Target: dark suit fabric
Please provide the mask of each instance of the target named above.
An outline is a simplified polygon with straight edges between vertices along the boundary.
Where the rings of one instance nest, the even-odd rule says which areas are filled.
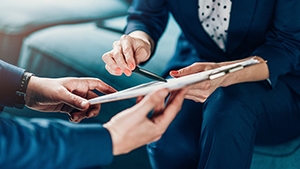
[[[29,119],[18,117],[13,117],[5,113],[0,113],[0,168],[41,168],[45,169],[62,168],[93,168],[102,165],[109,164],[112,160],[112,144],[110,135],[107,129],[103,128],[100,124],[73,124],[66,121],[51,119],[41,119],[35,118]],[[24,70],[22,69],[6,63],[0,60],[0,105],[12,107],[14,100],[16,90]]]
[[[196,103],[192,101],[185,101],[181,111],[160,140],[149,145],[148,150],[152,166],[156,168],[181,168],[218,169],[229,168],[238,169],[250,167],[254,144],[277,144],[293,138],[300,134],[299,124],[300,120],[300,41],[300,0],[243,0],[232,0],[231,14],[227,37],[226,52],[223,52],[205,32],[198,18],[198,0],[135,0],[129,10],[129,17],[126,34],[136,30],[142,30],[149,34],[153,39],[157,43],[165,28],[170,12],[178,23],[183,34],[179,37],[175,54],[169,63],[165,73],[174,69],[178,69],[196,62],[217,62],[234,60],[257,55],[267,60],[270,76],[268,81],[243,83],[224,88],[219,88],[203,103]]]

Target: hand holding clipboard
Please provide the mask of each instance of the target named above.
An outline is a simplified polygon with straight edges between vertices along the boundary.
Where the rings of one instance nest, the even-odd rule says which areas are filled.
[[[232,64],[213,69],[193,74],[177,78],[166,79],[167,81],[168,82],[155,81],[143,84],[130,88],[114,93],[97,97],[89,100],[90,104],[97,104],[115,101],[127,99],[145,95],[155,90],[166,88],[170,90],[174,90],[179,89],[198,82],[206,80],[213,79],[223,76],[228,73],[231,73],[242,69],[245,67],[255,64],[259,63],[259,61],[253,58],[252,58],[245,61]]]

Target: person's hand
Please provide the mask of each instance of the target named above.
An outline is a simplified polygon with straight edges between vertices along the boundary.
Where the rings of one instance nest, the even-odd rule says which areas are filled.
[[[187,90],[185,89],[172,92],[165,106],[164,102],[168,93],[168,89],[162,89],[144,97],[138,104],[116,115],[108,122],[103,125],[106,129],[107,128],[111,135],[113,144],[113,154],[116,155],[127,153],[134,149],[151,142],[156,141],[160,138],[179,111],[181,107],[185,94]],[[153,110],[153,114],[151,118],[146,117],[151,110]]]
[[[96,105],[90,106],[90,105],[87,99],[93,98],[98,96],[92,91],[95,89],[101,92],[106,94],[111,93],[116,91],[115,89],[98,79],[94,78],[59,78],[55,79],[47,78],[41,78],[34,76],[32,76],[29,82],[26,93],[26,101],[25,99],[26,106],[32,109],[45,112],[61,112],[66,113],[70,115],[70,121],[75,122],[79,122],[83,119],[99,115],[100,105]]]
[[[265,61],[261,57],[255,56],[254,58],[261,62],[260,63],[245,68],[241,70],[224,75],[215,79],[202,81],[198,83],[188,86],[189,91],[187,93],[185,97],[187,99],[193,100],[197,102],[205,102],[210,95],[219,87],[226,87],[235,84],[245,82],[265,80],[269,77],[269,72],[268,67]],[[177,70],[170,71],[170,75],[176,78],[196,73],[208,70],[235,63],[243,61],[254,57],[251,57],[240,60],[225,62],[216,63],[208,62],[201,62],[195,63],[187,67]]]
[[[197,102],[204,102],[211,94],[214,91],[222,84],[223,80],[223,78],[217,78],[213,80],[206,80],[189,86],[188,89],[189,89],[185,97],[187,99],[193,100]],[[182,69],[170,71],[170,75],[176,78],[196,73],[216,68],[222,66],[216,63],[202,63],[198,62],[191,65]]]
[[[118,76],[122,75],[123,73],[127,76],[130,76],[135,68],[139,63],[147,61],[149,59],[151,52],[151,46],[152,40],[145,33],[137,31],[137,32],[132,33],[129,35],[123,35],[119,40],[114,42],[113,45],[113,49],[102,56],[103,61],[106,63],[105,67],[110,74]]]

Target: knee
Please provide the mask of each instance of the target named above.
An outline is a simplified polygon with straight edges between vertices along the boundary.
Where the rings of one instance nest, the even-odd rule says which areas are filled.
[[[161,139],[156,142],[155,142],[148,144],[147,149],[150,162],[152,168],[158,169],[171,168],[175,169],[184,168],[196,168],[197,166],[199,157],[198,152],[198,144],[193,144],[191,143],[197,140],[188,140],[181,138],[183,137],[178,137],[174,136],[171,140],[171,138],[167,139],[166,137],[162,137]]]
[[[203,120],[202,127],[212,127],[215,129],[225,130],[226,128],[230,129],[234,126],[240,126],[246,124],[253,124],[257,118],[248,106],[242,102],[242,101],[238,96],[238,95],[232,93],[232,91],[221,90],[216,92],[218,93],[214,93],[205,103],[203,107]]]
[[[147,149],[148,153],[150,157],[152,156],[156,158],[165,158],[167,157],[173,160],[176,159],[182,159],[183,157],[192,156],[196,155],[197,153],[198,142],[197,141],[198,139],[191,138],[182,134],[176,133],[175,134],[165,133],[161,138],[161,139],[155,142],[148,144]]]

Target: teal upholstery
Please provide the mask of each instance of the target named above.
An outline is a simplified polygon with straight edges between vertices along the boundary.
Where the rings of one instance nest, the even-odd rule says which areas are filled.
[[[299,169],[300,167],[300,136],[288,142],[282,144],[269,146],[255,146],[254,152],[253,156],[251,169]]]
[[[0,0],[0,58],[13,64],[17,63],[18,58],[23,38],[25,37],[34,31],[47,27],[60,24],[84,22],[98,20],[123,15],[126,13],[128,6],[128,2],[123,0],[82,0],[27,0]]]
[[[111,30],[122,30],[125,24],[125,17],[118,17],[104,20],[100,18],[109,18],[113,15],[118,16],[125,12],[129,4],[120,0],[119,1],[91,0],[87,1],[71,0],[60,1],[59,4],[55,3],[58,0],[46,1],[35,0],[39,8],[34,8],[34,5],[30,5],[22,1],[17,2],[26,6],[16,5],[16,0],[0,0],[0,56],[13,56],[15,60],[18,47],[12,49],[7,47],[13,45],[18,46],[23,45],[18,64],[30,71],[34,72],[39,76],[53,77],[72,76],[88,76],[97,77],[119,90],[149,81],[150,80],[135,74],[131,77],[122,76],[116,77],[109,74],[104,68],[104,64],[101,58],[103,54],[111,49],[111,44],[120,37],[120,33]],[[251,169],[293,169],[300,168],[300,136],[288,142],[279,145],[269,146],[255,146]],[[144,67],[157,73],[161,73],[174,50],[176,40],[180,30],[172,18],[166,31],[159,43],[155,55]],[[113,168],[123,169],[132,168],[130,169],[141,168],[146,169],[150,168],[145,151],[145,146],[133,152],[116,158],[112,165],[103,167],[108,169]],[[135,99],[127,100],[103,104],[101,108],[101,112],[99,116],[89,121],[84,120],[83,122],[105,122],[112,116],[118,112],[134,104]],[[45,115],[27,110],[27,116],[57,117],[62,118],[66,117],[52,114]],[[32,13],[31,19],[36,21],[30,21],[26,19],[24,13],[19,14],[21,18],[17,16],[17,12],[29,9],[30,11],[39,10]],[[26,116],[23,111],[16,112],[6,108],[5,111],[15,112],[18,115]],[[4,8],[12,7],[16,9],[21,9],[11,13]],[[80,21],[96,20],[101,19],[96,22],[74,23]],[[17,18],[14,22],[10,19],[6,20],[5,16],[9,16]],[[90,17],[89,12],[99,15]],[[55,19],[54,16],[66,18]],[[41,17],[36,14],[44,13]],[[94,5],[99,2],[103,5]],[[49,18],[43,21],[36,18],[44,19]],[[8,51],[13,55],[7,55]],[[14,60],[10,58],[4,58],[8,60]],[[49,7],[54,10],[48,11]],[[22,44],[22,41],[25,36],[26,38]],[[50,4],[43,5],[46,2]],[[99,7],[103,9],[95,9]],[[85,16],[86,18],[79,18]],[[25,20],[29,22],[22,22]]]

